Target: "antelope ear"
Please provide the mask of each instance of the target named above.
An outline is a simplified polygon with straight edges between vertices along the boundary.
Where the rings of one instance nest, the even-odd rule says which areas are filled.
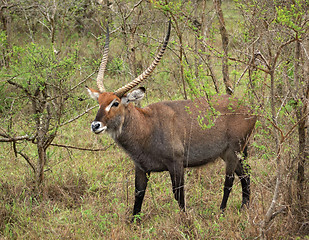
[[[87,86],[85,86],[87,90],[89,95],[90,95],[90,97],[97,101],[100,93],[99,92],[99,91],[92,89]]]
[[[125,105],[126,105],[131,102],[137,102],[141,100],[142,100],[145,95],[145,91],[146,91],[144,87],[141,87],[135,90],[130,93],[129,93],[125,96],[121,98],[121,103]]]

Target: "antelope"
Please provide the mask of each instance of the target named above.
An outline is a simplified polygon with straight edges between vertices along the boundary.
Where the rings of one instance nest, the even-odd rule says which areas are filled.
[[[250,183],[249,166],[244,164],[243,160],[247,157],[247,147],[248,139],[254,128],[256,117],[251,113],[249,108],[245,106],[236,98],[227,95],[223,96],[216,96],[211,99],[202,97],[191,100],[163,101],[151,104],[143,108],[136,107],[134,103],[141,100],[145,94],[145,88],[141,87],[132,91],[131,90],[145,80],[153,71],[160,61],[166,49],[169,39],[171,28],[171,23],[169,23],[168,30],[161,48],[151,65],[138,77],[126,85],[113,92],[106,91],[103,82],[104,72],[106,67],[109,42],[109,34],[107,29],[106,40],[103,52],[103,56],[97,78],[98,91],[87,87],[89,95],[99,103],[99,109],[94,120],[91,125],[91,130],[96,134],[107,132],[115,141],[133,159],[135,167],[135,201],[133,211],[133,216],[140,214],[150,172],[168,171],[171,178],[173,194],[181,209],[185,212],[184,175],[184,169],[188,167],[197,167],[214,161],[219,158],[224,159],[226,166],[226,174],[224,186],[223,197],[220,208],[223,212],[226,207],[227,202],[234,180],[234,172],[240,179],[242,190],[242,206],[248,205],[250,196]]]

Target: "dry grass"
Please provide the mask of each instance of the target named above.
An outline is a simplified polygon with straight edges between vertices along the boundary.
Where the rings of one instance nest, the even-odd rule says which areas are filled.
[[[10,145],[0,142],[0,239],[202,239],[259,239],[260,224],[272,200],[276,175],[276,166],[274,153],[274,144],[269,126],[258,127],[251,143],[249,162],[252,169],[252,192],[250,208],[239,212],[241,197],[240,181],[236,179],[225,214],[221,216],[219,208],[222,197],[224,177],[224,165],[222,161],[196,169],[187,169],[186,174],[186,193],[187,213],[180,212],[171,190],[169,173],[152,173],[143,205],[140,224],[130,223],[134,200],[134,167],[132,162],[122,150],[114,146],[103,152],[88,152],[52,147],[48,148],[49,161],[46,167],[45,181],[40,194],[34,193],[33,175],[29,167],[21,157],[15,158]],[[267,239],[309,239],[309,206],[303,206],[304,212],[300,212],[296,196],[296,174],[295,165],[291,164],[297,151],[297,140],[294,135],[285,145],[282,163],[286,167],[279,197],[278,207],[287,205],[287,210],[277,216],[269,227]],[[156,70],[156,76],[153,83],[146,82],[145,86],[149,89],[145,102],[149,103],[157,99],[180,98],[182,90],[179,73],[179,63],[174,55],[170,54],[169,58],[164,58]],[[96,136],[89,131],[89,124],[93,119],[94,111],[87,116],[76,121],[62,129],[55,140],[56,143],[68,144],[88,148],[100,148],[113,142],[110,138],[104,135]],[[107,75],[107,89],[112,90],[126,80],[123,75],[110,71]],[[80,46],[86,53],[81,52],[82,55],[90,55],[96,60],[98,52],[89,47],[89,39],[84,39]],[[114,39],[110,59],[116,59],[123,50]],[[239,26],[233,22],[230,27],[232,31]],[[221,66],[217,66],[217,75],[220,79]],[[306,179],[309,179],[308,162],[306,168]],[[308,197],[309,189],[308,180],[305,192]],[[237,20],[237,16],[233,11],[230,15]],[[244,89],[240,87],[236,90],[243,94]],[[95,86],[94,81],[88,85]],[[212,43],[219,45],[220,41]],[[214,58],[214,63],[220,60]]]
[[[35,195],[32,190],[33,184],[30,180],[32,176],[22,159],[13,160],[12,153],[6,145],[0,145],[5,154],[1,156],[0,201],[0,235],[2,239],[254,239],[259,236],[259,223],[262,219],[271,201],[275,176],[274,163],[265,159],[259,159],[259,154],[250,157],[249,162],[252,167],[252,190],[251,207],[243,211],[239,211],[241,200],[241,186],[237,178],[224,216],[220,214],[219,207],[222,195],[224,176],[224,167],[222,161],[196,169],[188,169],[186,173],[186,191],[187,213],[180,212],[176,201],[173,199],[169,177],[168,173],[155,173],[151,175],[143,207],[140,224],[129,223],[134,200],[134,173],[132,161],[120,150],[115,146],[104,152],[96,153],[88,152],[72,151],[56,148],[51,149],[55,161],[49,163],[49,169],[46,173],[46,178],[41,195]],[[267,234],[268,239],[308,239],[308,226],[296,227],[295,215],[288,211],[276,217]],[[76,140],[76,145],[84,143],[90,147],[98,147],[103,144],[109,144],[112,140],[105,136],[94,136],[85,128],[81,128],[77,122],[68,132],[63,132],[62,135],[69,135]],[[279,203],[284,204],[284,197],[285,189],[283,188]],[[81,129],[81,132],[76,131],[75,127]]]

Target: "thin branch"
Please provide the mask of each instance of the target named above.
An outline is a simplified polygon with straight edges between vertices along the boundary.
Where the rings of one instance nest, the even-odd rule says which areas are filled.
[[[250,64],[248,65],[247,65],[245,69],[237,81],[235,85],[235,89],[236,88],[243,77],[245,73],[246,73],[249,68]]]
[[[281,182],[281,170],[279,165],[278,165],[276,181],[275,188],[273,195],[272,201],[265,215],[265,217],[263,221],[262,220],[261,225],[260,232],[263,240],[265,238],[265,234],[267,230],[267,226],[276,215],[274,211],[276,206],[279,194],[279,190]],[[281,144],[280,144],[277,155],[277,161],[278,163],[281,157]]]
[[[96,107],[98,106],[97,105],[93,106],[85,110],[86,111],[69,120],[61,124],[60,123],[60,127],[61,127],[74,121],[81,117],[87,113],[91,110],[95,108]]]
[[[0,11],[4,11],[2,10],[6,8],[7,9],[8,9],[12,8],[16,6],[18,6],[18,4],[12,4],[8,5],[7,4],[0,6]]]
[[[6,132],[4,128],[0,127],[0,130],[4,132],[2,134],[0,131],[0,136],[7,138],[10,136],[6,133]]]
[[[272,65],[273,63],[273,66],[276,64],[277,60],[278,59],[282,49],[286,46],[290,44],[295,41],[299,41],[298,40],[297,38],[293,38],[280,45],[278,50],[275,56]]]
[[[36,170],[34,166],[31,162],[30,158],[26,155],[20,151],[19,152],[15,152],[18,154],[22,156],[30,166],[33,170],[35,174]]]
[[[111,147],[112,146],[116,144],[114,143],[112,143],[107,146],[103,148],[95,149],[85,148],[73,146],[60,144],[56,144],[52,143],[53,144],[49,144],[52,146],[65,148],[69,149],[67,148],[73,149],[87,151],[105,151]]]
[[[287,92],[287,93],[281,104],[280,108],[278,109],[277,114],[275,118],[276,119],[278,119],[280,112],[284,106],[284,104],[285,104],[289,94],[290,94],[290,88]]]
[[[161,44],[165,41],[162,39],[155,38],[149,35],[138,33],[135,34],[140,37],[145,37],[154,41]],[[180,46],[177,43],[173,42],[173,45],[171,44],[167,45],[167,49],[169,49],[175,56],[179,57],[177,53],[175,51],[171,46],[176,46]],[[127,34],[128,34],[128,32],[124,32]]]
[[[235,85],[235,89],[237,87],[240,81],[243,77],[244,75],[252,64],[255,59],[256,59],[257,55],[258,54],[254,54],[253,57],[252,56],[248,64],[243,72],[237,81]]]
[[[264,56],[260,51],[257,51],[255,54],[255,56],[260,56],[263,61],[266,65],[269,70],[271,68],[269,63]]]
[[[0,132],[0,135],[4,137],[5,138],[0,138],[0,142],[13,142],[25,140],[30,141],[32,141],[33,138],[32,138],[27,135],[15,137],[11,137],[7,135],[1,134]]]
[[[284,140],[286,140],[294,130],[299,124],[299,123],[305,119],[307,116],[308,118],[309,112],[307,112],[302,118],[297,121],[283,137],[284,137]]]
[[[69,92],[74,90],[76,88],[82,84],[95,74],[97,72],[94,72],[89,75],[84,79],[76,85],[72,87],[69,91]]]
[[[29,89],[27,89],[21,85],[17,83],[12,81],[12,79],[13,79],[17,76],[12,77],[12,78],[7,80],[8,83],[18,88],[19,88],[24,91],[27,95],[28,96],[31,98],[35,98],[34,97],[28,90]]]
[[[248,65],[251,67],[253,67],[258,70],[262,71],[268,74],[270,73],[270,71],[266,69],[259,67],[252,63],[250,64],[248,64],[248,62],[234,58],[235,57],[228,57],[228,59],[232,61],[237,62]]]
[[[8,134],[4,128],[0,127],[0,130],[4,132],[0,132],[0,136],[4,137],[2,138],[0,138],[0,142],[15,142],[25,140],[29,141],[33,141],[35,138],[35,136],[28,137],[30,136],[27,134],[23,136],[12,137]]]
[[[284,206],[282,207],[277,211],[273,213],[270,217],[270,221],[275,218],[278,214],[283,213],[287,208],[288,207]]]
[[[206,61],[200,52],[196,53],[198,54],[200,58],[205,64],[207,66],[210,73],[210,74],[207,75],[210,76],[214,84],[215,89],[218,94],[220,91],[218,86],[218,82],[213,70],[213,69],[210,63]]]
[[[280,129],[274,121],[272,121],[274,120],[268,117],[266,117],[268,121],[272,124],[274,128],[278,130],[280,133],[281,138],[280,142],[281,142],[285,141],[282,139],[286,139],[284,137],[284,134],[281,128]]]
[[[136,8],[145,0],[141,0],[137,3],[136,3],[128,14],[128,15],[124,17],[124,20],[127,20],[133,12],[135,9]]]
[[[309,56],[307,51],[302,42],[300,42],[300,44],[302,47],[304,51],[305,55],[309,61]]]

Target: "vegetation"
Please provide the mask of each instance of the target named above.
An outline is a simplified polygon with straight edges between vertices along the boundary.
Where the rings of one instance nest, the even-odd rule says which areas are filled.
[[[202,0],[190,1],[138,1],[50,0],[46,1],[32,0],[2,0],[0,7],[0,150],[0,239],[222,239],[309,239],[308,171],[309,57],[309,9],[307,0],[281,1],[262,0],[206,1]],[[259,119],[250,142],[248,163],[251,167],[252,187],[251,207],[240,212],[241,194],[240,182],[236,180],[225,214],[221,215],[219,209],[224,178],[224,169],[222,160],[199,169],[186,169],[186,191],[187,213],[181,213],[173,196],[168,173],[156,173],[151,175],[142,211],[141,223],[129,223],[134,200],[134,164],[125,153],[115,145],[110,137],[105,135],[96,136],[90,132],[90,124],[94,117],[96,108],[88,97],[83,85],[95,88],[96,71],[101,61],[106,24],[110,27],[110,52],[105,79],[107,90],[112,91],[131,80],[147,67],[161,42],[170,17],[173,25],[169,47],[158,67],[144,85],[147,90],[147,97],[142,106],[161,100],[191,98],[228,93],[236,96],[254,109]]]

